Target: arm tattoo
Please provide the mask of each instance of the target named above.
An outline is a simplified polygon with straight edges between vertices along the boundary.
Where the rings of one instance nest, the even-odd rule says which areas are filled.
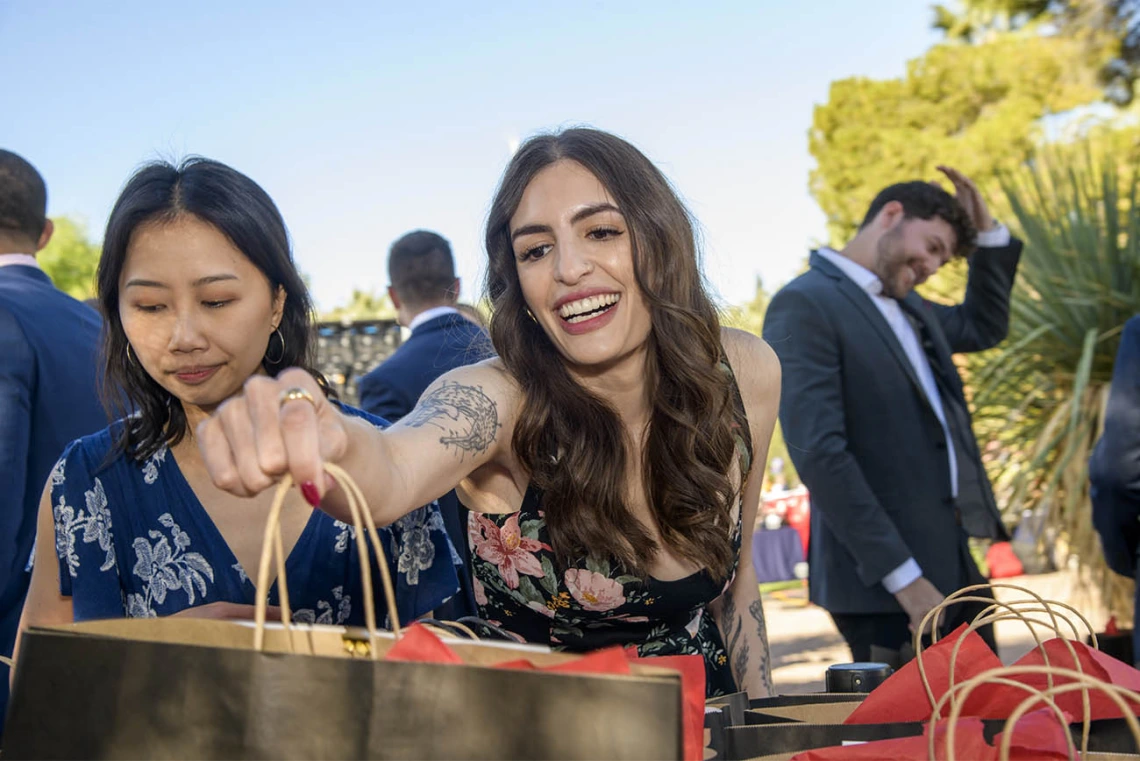
[[[760,667],[762,684],[768,689],[770,694],[774,694],[772,681],[770,651],[762,600],[758,596],[749,606],[749,612],[755,621],[757,634],[762,644],[763,659]]]
[[[745,689],[751,666],[758,671],[760,682],[769,694],[773,694],[769,648],[762,601],[758,598],[749,604],[748,611],[755,623],[755,632],[761,646],[759,654],[760,662],[756,664],[751,664],[750,636],[745,633],[745,617],[739,614],[734,596],[730,593],[725,595],[722,610],[722,632],[725,639],[725,646],[730,658],[730,667],[739,689]]]
[[[471,386],[445,381],[442,385],[421,398],[415,409],[399,422],[418,429],[429,424],[444,432],[438,441],[446,448],[454,448],[462,461],[468,452],[478,455],[487,451],[493,442],[498,431],[502,426],[499,420],[496,403],[482,391],[482,386]]]
[[[745,679],[747,672],[750,653],[749,643],[744,633],[743,623],[737,611],[734,595],[730,593],[725,596],[723,607],[723,616],[725,624],[726,648],[730,656],[732,673],[739,689],[744,689]]]

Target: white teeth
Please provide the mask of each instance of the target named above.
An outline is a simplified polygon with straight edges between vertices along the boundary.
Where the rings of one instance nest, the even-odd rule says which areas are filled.
[[[620,299],[620,294],[613,293],[588,297],[565,304],[559,309],[559,313],[562,318],[572,322],[579,322],[594,316],[588,313],[616,304]]]

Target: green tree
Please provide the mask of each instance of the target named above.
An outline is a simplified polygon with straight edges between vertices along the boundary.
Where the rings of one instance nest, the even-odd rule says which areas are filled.
[[[1096,74],[1107,100],[1118,105],[1127,105],[1133,101],[1135,83],[1140,74],[1140,3],[1135,0],[959,0],[953,8],[941,5],[934,6],[935,18],[934,27],[944,32],[948,39],[974,44],[997,35],[1015,32],[1063,37],[1080,42],[1085,58],[1085,62]]]
[[[764,289],[761,277],[757,277],[754,296],[751,301],[741,305],[731,306],[722,311],[721,320],[723,325],[744,330],[758,336],[762,335],[763,321],[771,295]],[[767,467],[775,457],[781,458],[785,465],[784,473],[789,487],[799,485],[799,479],[788,453],[781,429],[777,422],[769,449]]]
[[[956,166],[986,189],[1000,172],[1013,170],[1033,155],[1043,136],[1042,118],[1098,99],[1094,73],[1085,66],[1080,44],[1067,38],[1008,35],[978,45],[940,44],[909,64],[905,78],[882,80],[854,78],[833,82],[828,102],[815,109],[808,147],[817,163],[810,177],[810,190],[826,215],[832,245],[841,246],[853,235],[874,195],[885,186],[907,179],[937,179],[936,164]]]
[[[344,321],[382,319],[396,319],[396,310],[387,293],[378,294],[374,291],[363,291],[355,288],[348,303],[337,307],[320,315],[321,321]]]
[[[77,299],[88,299],[95,295],[95,276],[102,247],[89,241],[84,225],[66,217],[53,218],[55,230],[50,242],[37,256],[37,261],[57,287]]]

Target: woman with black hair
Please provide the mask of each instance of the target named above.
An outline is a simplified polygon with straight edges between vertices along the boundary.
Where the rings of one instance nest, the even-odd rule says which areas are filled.
[[[116,423],[69,446],[51,474],[41,502],[35,569],[20,627],[100,618],[181,615],[220,618],[251,618],[256,591],[247,571],[257,568],[272,493],[237,497],[213,485],[195,441],[195,426],[227,400],[241,395],[248,378],[274,375],[284,368],[303,368],[326,395],[329,387],[314,369],[310,298],[294,265],[284,221],[269,195],[251,179],[218,162],[194,158],[176,167],[161,162],[139,170],[127,184],[110,214],[97,276],[100,308],[104,316],[104,393]],[[364,622],[360,563],[352,528],[311,507],[295,492],[286,503],[281,517],[293,621],[354,625]],[[435,608],[458,589],[454,555],[436,505],[418,508],[383,530],[402,619],[410,620]],[[379,428],[386,422],[330,400],[342,414]],[[269,593],[271,605],[279,598],[275,581]]]

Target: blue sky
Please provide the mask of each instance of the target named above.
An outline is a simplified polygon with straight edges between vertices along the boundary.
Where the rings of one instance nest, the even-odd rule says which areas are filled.
[[[200,154],[229,163],[260,182],[279,204],[293,237],[296,257],[323,309],[346,301],[354,288],[384,288],[386,247],[403,232],[420,227],[437,230],[452,241],[467,301],[479,297],[483,269],[482,224],[496,183],[516,141],[536,131],[586,123],[624,135],[660,165],[682,194],[705,229],[705,272],[725,303],[747,301],[760,274],[770,289],[794,275],[809,246],[825,237],[823,218],[806,189],[812,162],[806,142],[814,105],[825,102],[831,80],[851,76],[896,77],[936,39],[925,0],[753,0],[746,2],[407,2],[65,2],[58,0],[0,1],[0,69],[5,75],[0,145],[32,160],[49,183],[49,212],[81,218],[97,241],[117,193],[133,169],[146,160]]]

